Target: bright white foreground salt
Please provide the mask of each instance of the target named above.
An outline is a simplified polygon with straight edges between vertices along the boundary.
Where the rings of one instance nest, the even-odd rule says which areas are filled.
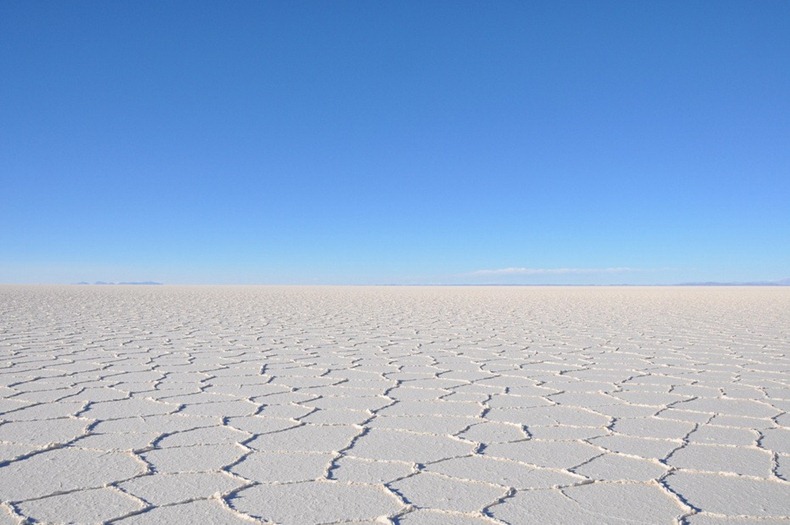
[[[598,523],[788,524],[790,509],[790,288],[476,288],[22,287],[0,286],[0,522],[141,523],[350,523],[453,524]]]

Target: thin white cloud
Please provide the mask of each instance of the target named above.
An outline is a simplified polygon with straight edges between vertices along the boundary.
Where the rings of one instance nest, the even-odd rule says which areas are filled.
[[[508,267],[510,268],[492,269],[484,269],[471,272],[466,275],[488,275],[492,276],[499,275],[583,275],[606,274],[615,274],[639,271],[635,268],[625,267],[587,268],[538,268],[516,267]]]

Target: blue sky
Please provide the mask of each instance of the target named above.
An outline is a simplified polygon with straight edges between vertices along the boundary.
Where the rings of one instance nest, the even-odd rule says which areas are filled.
[[[545,2],[35,2],[8,0],[0,7],[0,282],[52,282],[152,280],[174,283],[669,283],[700,280],[758,280],[790,277],[790,5],[787,1]]]

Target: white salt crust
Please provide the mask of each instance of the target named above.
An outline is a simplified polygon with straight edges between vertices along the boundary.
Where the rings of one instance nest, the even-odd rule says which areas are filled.
[[[790,288],[244,287],[0,286],[0,523],[104,523],[459,524],[590,523],[763,524],[790,523]]]

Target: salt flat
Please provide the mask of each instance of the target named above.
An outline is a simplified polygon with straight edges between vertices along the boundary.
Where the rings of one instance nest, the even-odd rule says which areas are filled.
[[[68,287],[2,286],[0,296],[0,523],[114,523],[451,524],[598,523],[788,524],[790,510],[790,288],[174,287]]]

